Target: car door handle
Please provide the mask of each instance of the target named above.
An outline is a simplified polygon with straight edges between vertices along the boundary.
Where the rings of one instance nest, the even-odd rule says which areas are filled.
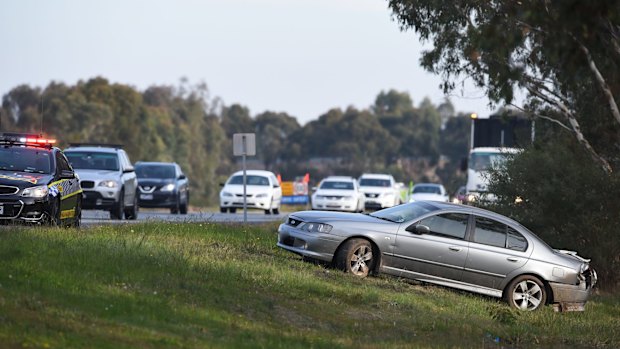
[[[507,257],[507,260],[511,262],[517,262],[520,260],[517,258],[511,257]]]
[[[449,247],[449,250],[458,252],[459,251],[462,249],[458,247]]]

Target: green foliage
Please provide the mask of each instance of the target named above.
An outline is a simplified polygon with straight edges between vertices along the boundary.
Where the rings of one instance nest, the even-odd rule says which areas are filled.
[[[507,162],[504,168],[496,169],[491,174],[490,192],[497,193],[499,200],[491,205],[492,210],[505,214],[519,221],[537,234],[554,247],[578,251],[581,255],[592,259],[592,264],[599,274],[601,286],[609,288],[616,287],[620,281],[620,276],[617,271],[620,267],[620,241],[617,237],[617,226],[620,221],[620,202],[617,198],[620,191],[620,178],[616,175],[609,176],[599,168],[594,166],[589,156],[573,140],[558,136],[551,141],[540,142]],[[515,204],[515,197],[522,197],[523,203]]]
[[[510,310],[506,304],[487,297],[409,282],[393,277],[383,276],[360,279],[338,271],[302,262],[300,258],[275,247],[275,225],[250,226],[203,223],[149,223],[94,227],[82,231],[58,229],[18,228],[3,230],[0,239],[0,339],[3,347],[70,348],[350,348],[408,347],[465,348],[495,347],[498,339],[500,345],[514,347],[549,347],[553,346],[615,348],[620,346],[618,335],[620,303],[617,295],[593,296],[584,313],[557,314],[549,307],[537,312],[518,312]]]

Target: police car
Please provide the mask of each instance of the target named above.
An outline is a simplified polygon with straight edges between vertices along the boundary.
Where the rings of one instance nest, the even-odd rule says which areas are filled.
[[[82,192],[78,178],[61,150],[55,147],[55,140],[36,135],[12,133],[1,133],[0,138],[0,224],[5,224],[11,222],[21,222],[79,227],[81,219],[81,202]]]

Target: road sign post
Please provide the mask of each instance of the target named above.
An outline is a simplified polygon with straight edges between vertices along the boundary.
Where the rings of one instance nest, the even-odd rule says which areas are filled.
[[[244,224],[247,224],[247,201],[246,188],[247,184],[246,177],[246,156],[256,156],[255,137],[255,133],[237,133],[233,135],[233,156],[242,156],[243,176],[243,204],[244,220]]]

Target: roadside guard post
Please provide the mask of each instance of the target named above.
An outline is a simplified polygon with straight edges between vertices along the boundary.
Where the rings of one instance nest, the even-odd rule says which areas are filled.
[[[233,156],[242,156],[243,176],[243,201],[244,223],[245,225],[247,222],[247,208],[246,185],[246,156],[256,156],[255,133],[237,133],[233,135]]]

